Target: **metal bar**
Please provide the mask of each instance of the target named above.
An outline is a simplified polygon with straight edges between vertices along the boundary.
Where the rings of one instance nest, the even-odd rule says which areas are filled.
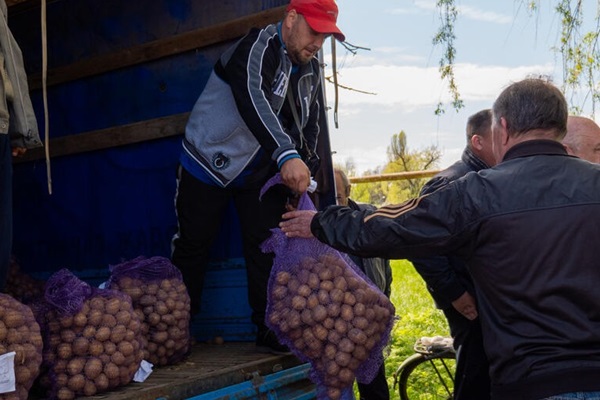
[[[386,181],[390,181],[412,179],[424,178],[431,177],[435,175],[441,171],[439,170],[426,170],[422,171],[411,171],[395,173],[372,175],[368,176],[356,177],[350,177],[349,179],[351,183],[365,183]]]

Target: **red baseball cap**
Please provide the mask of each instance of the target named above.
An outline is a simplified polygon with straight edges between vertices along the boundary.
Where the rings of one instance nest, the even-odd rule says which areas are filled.
[[[291,0],[287,8],[287,11],[296,10],[297,13],[302,15],[313,30],[319,33],[332,34],[338,40],[342,42],[345,41],[345,36],[337,26],[336,24],[338,13],[338,8],[334,0]]]

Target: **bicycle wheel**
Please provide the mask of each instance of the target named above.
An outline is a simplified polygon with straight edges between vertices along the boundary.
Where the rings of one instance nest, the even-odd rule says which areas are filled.
[[[446,352],[435,355],[414,354],[406,360],[400,368],[401,372],[398,380],[399,392],[401,400],[451,400],[453,396],[455,361],[454,354]]]

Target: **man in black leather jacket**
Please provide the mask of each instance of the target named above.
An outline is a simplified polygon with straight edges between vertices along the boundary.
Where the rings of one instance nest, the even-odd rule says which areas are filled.
[[[475,294],[473,283],[464,261],[457,256],[444,256],[410,259],[415,268],[423,278],[438,308],[442,310],[447,319],[457,356],[454,390],[454,400],[485,400],[490,398],[489,365],[484,351],[480,324],[474,298]],[[421,196],[431,193],[470,172],[476,172],[495,165],[495,159],[493,154],[491,129],[492,113],[490,109],[484,109],[468,118],[466,129],[467,144],[460,160],[428,181],[421,191]]]
[[[600,397],[600,278],[598,243],[600,239],[600,166],[568,155],[560,141],[565,135],[568,111],[566,100],[558,88],[543,79],[526,79],[507,86],[494,103],[492,127],[495,159],[502,161],[492,168],[469,174],[428,195],[400,204],[381,207],[376,211],[355,211],[346,207],[332,206],[321,212],[297,211],[286,213],[280,226],[289,237],[315,237],[339,250],[365,257],[412,258],[434,255],[457,254],[464,258],[475,284],[477,305],[481,321],[485,349],[490,363],[491,395],[492,400],[527,400],[580,398],[589,399]]]
[[[371,282],[375,284],[385,295],[389,297],[391,293],[392,273],[389,259],[379,258],[365,258],[349,255],[353,262],[358,266]],[[389,400],[389,388],[386,377],[385,370],[385,364],[382,364],[377,374],[371,383],[366,384],[358,382],[357,385],[359,390],[360,400]],[[354,210],[374,210],[377,208],[369,204],[360,204],[349,198],[351,189],[351,185],[347,176],[343,170],[334,168],[336,193],[336,201],[338,205],[347,206]]]

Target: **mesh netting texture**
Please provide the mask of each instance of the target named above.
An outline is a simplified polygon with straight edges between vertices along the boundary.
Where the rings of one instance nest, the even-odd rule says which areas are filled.
[[[142,322],[142,333],[144,340],[144,359],[156,366],[163,366],[175,364],[185,358],[189,352],[191,346],[190,323],[190,299],[180,271],[168,258],[158,256],[149,258],[141,256],[134,259],[110,267],[111,274],[106,287],[126,293],[131,297],[134,309]]]
[[[310,378],[318,386],[317,395],[319,399],[339,399],[355,380],[365,383],[372,382],[383,360],[382,350],[387,343],[393,325],[395,310],[393,305],[385,295],[369,281],[359,268],[350,261],[349,257],[313,238],[287,238],[281,230],[277,228],[272,230],[272,236],[262,244],[263,251],[276,253],[268,287],[267,325],[275,332],[281,343],[287,345],[294,354],[303,361],[311,364]],[[306,192],[301,198],[298,205],[298,210],[315,210],[314,206]],[[280,181],[276,177],[266,184],[264,190]]]
[[[25,400],[29,398],[29,391],[39,374],[42,361],[42,352],[43,342],[39,325],[35,320],[32,309],[8,295],[0,292],[0,354],[15,352],[14,361],[15,391],[0,394],[0,400]]]
[[[139,367],[143,357],[140,320],[134,311],[130,297],[123,293],[114,290],[93,288],[66,269],[62,269],[49,278],[46,284],[44,299],[32,307],[43,332],[44,343],[42,372],[40,376],[40,383],[50,399],[71,399],[81,396],[89,396],[107,391],[130,383]]]

